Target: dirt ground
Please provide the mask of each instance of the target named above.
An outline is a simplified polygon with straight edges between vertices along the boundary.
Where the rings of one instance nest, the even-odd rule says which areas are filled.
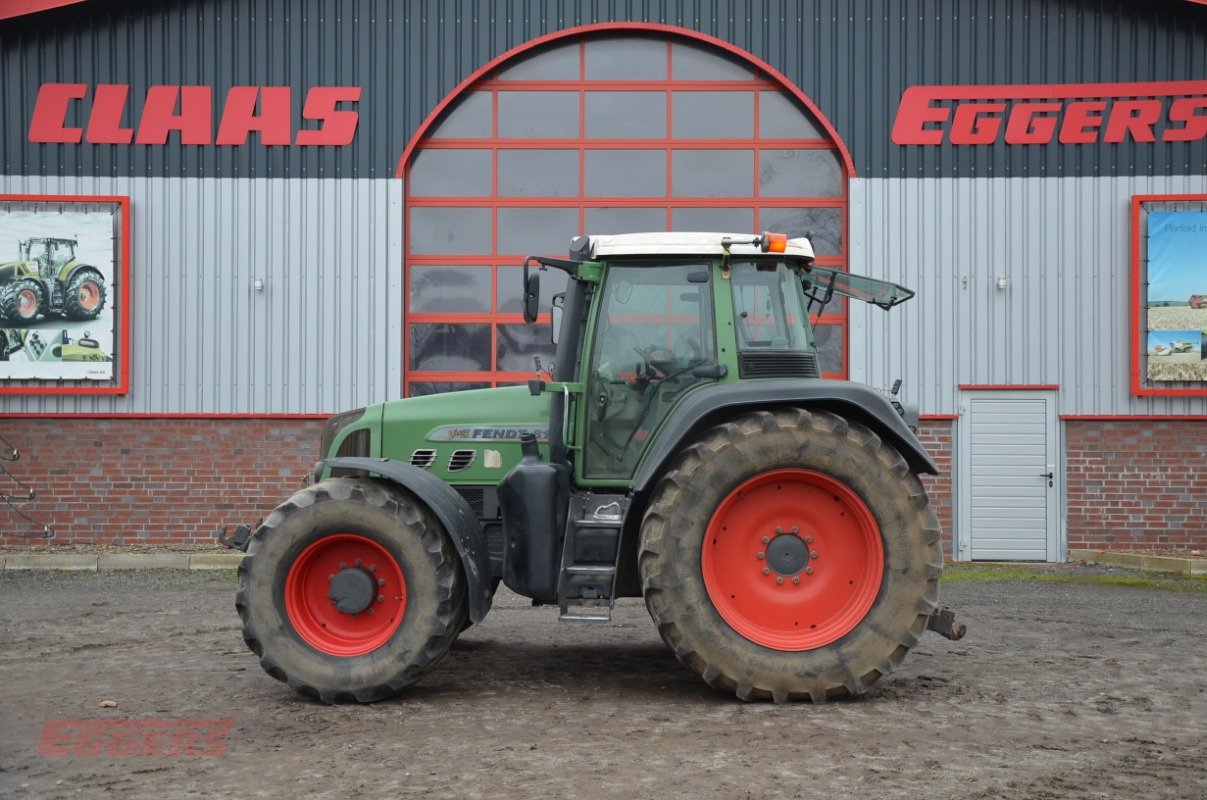
[[[970,633],[955,643],[929,632],[898,672],[880,681],[864,699],[819,705],[747,704],[709,689],[677,663],[657,636],[640,600],[623,601],[610,625],[571,625],[503,590],[485,624],[467,630],[438,669],[399,698],[367,706],[328,707],[298,698],[262,671],[239,637],[232,574],[164,571],[63,574],[7,571],[0,581],[0,798],[72,798],[278,797],[773,798],[1190,798],[1207,798],[1207,592],[1017,580],[952,581],[943,586],[943,600],[957,609]],[[93,756],[37,754],[44,725],[66,718],[109,720],[173,718],[232,719],[226,755]]]

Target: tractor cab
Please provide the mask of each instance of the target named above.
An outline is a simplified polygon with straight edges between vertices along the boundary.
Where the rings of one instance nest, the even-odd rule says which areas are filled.
[[[75,239],[49,238],[44,237],[27,240],[19,243],[22,259],[28,261],[38,261],[40,276],[47,279],[55,277],[67,263],[75,259],[75,250],[77,243]]]

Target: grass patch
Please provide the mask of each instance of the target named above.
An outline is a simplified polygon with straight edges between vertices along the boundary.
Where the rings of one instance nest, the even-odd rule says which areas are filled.
[[[1013,564],[951,563],[945,565],[942,583],[985,581],[1032,581],[1088,585],[1118,586],[1196,592],[1207,592],[1207,576],[1125,570],[1117,567],[1106,568],[1075,565],[1060,565],[1028,566]]]

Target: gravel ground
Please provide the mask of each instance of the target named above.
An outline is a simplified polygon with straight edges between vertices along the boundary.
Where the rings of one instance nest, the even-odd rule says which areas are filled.
[[[1207,687],[1204,673],[1207,593],[1019,580],[979,580],[945,583],[942,596],[969,626],[967,638],[954,643],[928,633],[897,673],[880,681],[864,699],[819,705],[746,704],[711,690],[680,666],[658,638],[640,600],[622,601],[610,625],[559,624],[555,609],[533,607],[503,590],[485,624],[466,630],[442,665],[403,696],[373,705],[328,707],[295,697],[262,671],[240,640],[231,573],[143,572],[86,573],[0,572],[0,798],[72,798],[277,797],[854,798],[1207,798]],[[190,718],[233,720],[225,756],[38,755],[38,744],[46,725],[65,718],[99,720]]]

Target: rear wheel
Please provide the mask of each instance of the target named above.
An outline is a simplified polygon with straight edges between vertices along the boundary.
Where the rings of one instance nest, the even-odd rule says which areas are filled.
[[[11,322],[26,324],[35,321],[39,314],[44,311],[43,307],[41,289],[35,281],[27,279],[22,279],[11,283],[0,292],[0,318]]]
[[[239,588],[236,605],[242,619],[244,639],[268,673],[301,693],[329,702],[378,700],[396,693],[420,679],[447,653],[466,616],[465,586],[456,554],[440,524],[408,493],[369,479],[335,478],[301,490],[275,510],[252,539],[239,569]]]
[[[68,283],[64,291],[63,312],[67,319],[77,321],[95,319],[103,309],[106,300],[104,281],[101,274],[91,269],[84,269],[74,275]]]
[[[710,430],[701,441],[684,451],[655,489],[643,523],[640,567],[647,606],[662,636],[681,661],[715,687],[735,692],[742,699],[822,699],[863,693],[876,679],[893,670],[917,641],[934,606],[942,563],[937,522],[921,484],[898,453],[866,428],[824,411],[782,410],[747,414]]]

